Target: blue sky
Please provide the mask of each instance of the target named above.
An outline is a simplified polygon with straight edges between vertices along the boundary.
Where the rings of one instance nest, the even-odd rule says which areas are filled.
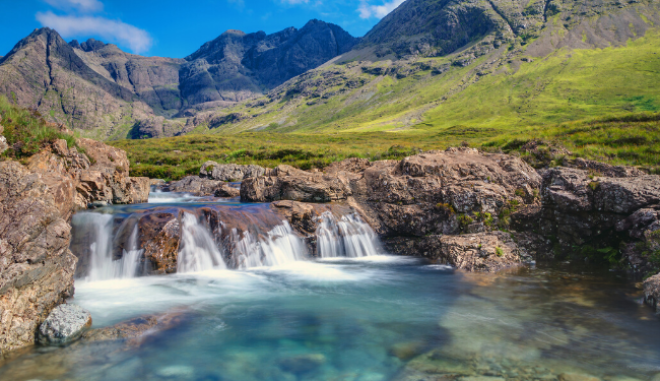
[[[270,34],[290,26],[300,28],[308,21],[315,18],[340,25],[354,36],[363,36],[384,16],[404,1],[401,0],[164,0],[0,0],[0,23],[3,32],[0,38],[0,56],[8,53],[16,43],[37,28],[47,26],[54,28],[68,41],[75,38],[82,42],[90,37],[117,44],[123,50],[144,55],[182,58],[192,53],[205,42],[213,39],[228,29],[238,29],[248,33],[262,30]]]

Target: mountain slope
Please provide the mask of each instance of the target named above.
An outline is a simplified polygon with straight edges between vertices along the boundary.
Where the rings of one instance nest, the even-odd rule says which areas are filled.
[[[178,114],[189,116],[207,108],[232,106],[238,102],[256,97],[296,75],[318,66],[330,59],[351,49],[358,40],[354,38],[337,26],[313,19],[299,31],[293,27],[272,35],[261,32],[247,35],[239,31],[228,31],[215,40],[205,44],[196,52],[185,59],[146,57],[125,53],[113,45],[91,39],[82,43],[77,41],[65,42],[56,31],[46,28],[38,29],[21,41],[0,62],[0,95],[4,95],[21,106],[36,109],[53,122],[63,123],[87,136],[99,139],[133,137],[171,136],[183,128],[185,121],[168,119]]]
[[[269,93],[267,97],[245,103],[216,114],[216,121],[220,115],[242,115],[211,126],[208,133],[232,133],[246,130],[288,132],[344,132],[389,131],[403,133],[451,133],[497,135],[506,130],[636,112],[660,111],[660,74],[658,70],[660,45],[658,1],[643,1],[625,4],[613,1],[550,1],[546,3],[509,1],[408,0],[373,29],[354,50],[287,82]],[[463,31],[448,39],[435,40],[434,33],[444,33],[448,30]],[[485,19],[483,29],[461,25]],[[438,25],[433,23],[441,18],[428,15],[446,15]]]

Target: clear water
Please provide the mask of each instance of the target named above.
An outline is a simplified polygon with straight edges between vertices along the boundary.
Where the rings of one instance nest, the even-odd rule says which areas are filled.
[[[235,270],[220,269],[193,273],[97,281],[77,281],[75,298],[69,302],[81,305],[92,313],[95,327],[105,327],[146,314],[183,314],[182,323],[168,330],[151,332],[140,343],[100,342],[78,344],[65,348],[36,348],[6,361],[0,369],[0,380],[416,380],[445,380],[473,376],[500,377],[506,380],[557,380],[565,372],[589,374],[607,381],[648,380],[660,371],[660,323],[651,310],[641,304],[639,291],[615,273],[588,272],[563,264],[492,274],[463,274],[441,265],[427,263],[419,259],[380,255],[371,255],[357,258],[337,257],[315,260],[293,260],[283,264]]]

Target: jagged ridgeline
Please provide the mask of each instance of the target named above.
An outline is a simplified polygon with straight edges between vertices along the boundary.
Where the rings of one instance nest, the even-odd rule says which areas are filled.
[[[299,30],[292,28],[270,35],[229,30],[184,59],[143,57],[122,52],[116,46],[94,41],[66,43],[54,30],[39,29],[23,40],[0,61],[0,91],[21,106],[36,108],[51,119],[99,139],[148,138],[190,133],[257,131],[300,132],[356,131],[436,131],[460,125],[475,129],[477,134],[495,136],[512,127],[549,125],[561,122],[660,110],[657,68],[660,48],[658,1],[573,0],[408,0],[387,16],[361,39],[354,38],[337,26],[314,20]]]

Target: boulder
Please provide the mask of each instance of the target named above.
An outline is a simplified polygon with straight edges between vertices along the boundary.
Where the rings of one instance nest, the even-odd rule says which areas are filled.
[[[460,270],[472,272],[492,272],[521,265],[524,261],[531,260],[530,256],[514,242],[509,233],[498,231],[470,234],[434,236],[414,239],[406,238],[388,239],[385,243],[392,252],[400,254],[417,255],[427,258],[435,263],[446,264]]]
[[[78,305],[62,304],[55,308],[48,316],[44,322],[40,325],[38,333],[38,340],[41,345],[66,345],[80,338],[85,330],[92,326],[92,319],[91,314]]]
[[[246,179],[241,183],[241,200],[245,202],[268,202],[280,200],[288,200],[304,202],[321,203],[344,200],[352,194],[348,178],[339,174],[310,173],[284,165],[280,165],[272,171],[272,175]]]
[[[214,194],[215,197],[226,198],[240,197],[240,189],[236,188],[233,187],[226,183],[222,183],[219,187],[215,189]]]
[[[645,280],[643,284],[646,304],[652,307],[656,312],[660,314],[660,273]]]
[[[173,192],[183,192],[192,194],[196,196],[214,196],[217,190],[219,194],[233,192],[226,189],[230,187],[224,181],[214,180],[197,176],[188,176],[180,180],[169,184],[169,190]]]
[[[241,181],[248,178],[263,176],[267,170],[260,166],[254,165],[221,164],[211,161],[207,161],[202,166],[200,170],[200,176],[210,178],[208,179],[223,181],[227,182],[232,181]]]

